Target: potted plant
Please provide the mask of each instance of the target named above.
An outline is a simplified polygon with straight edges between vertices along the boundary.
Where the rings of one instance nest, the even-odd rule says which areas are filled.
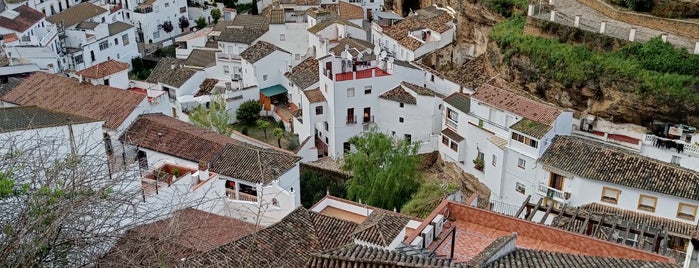
[[[474,168],[480,171],[482,171],[484,167],[484,160],[479,158],[477,158],[473,160],[474,166]]]

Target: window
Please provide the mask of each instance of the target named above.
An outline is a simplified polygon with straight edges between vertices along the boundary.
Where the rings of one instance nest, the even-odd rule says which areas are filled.
[[[523,194],[525,194],[525,192],[526,188],[524,184],[517,182],[516,183],[516,192]]]
[[[264,75],[263,76],[263,81],[267,81],[268,76],[266,74]]]
[[[521,158],[519,158],[518,161],[518,167],[524,169],[526,166],[526,160],[525,160]]]
[[[230,73],[230,69],[229,66],[223,66],[223,70],[224,74],[228,74]]]
[[[300,54],[295,54],[295,58],[296,60],[300,60]]]
[[[404,134],[404,140],[409,144],[411,144],[412,140],[411,142],[411,135],[409,134]]]
[[[117,45],[119,44],[119,39],[117,38],[114,39],[114,44]]]
[[[447,145],[445,146],[449,146],[450,141],[451,140],[444,135],[442,135],[442,144]]]
[[[679,203],[677,213],[677,218],[683,219],[691,221],[694,221],[696,214],[697,210],[697,206],[695,205],[688,204],[684,203]]]
[[[152,35],[153,35],[153,39],[159,39],[160,35],[159,31],[154,31]]]
[[[400,102],[402,103],[399,103],[399,107],[402,108],[404,108],[404,103]]]
[[[513,132],[512,135],[512,139],[525,144],[529,146],[534,148],[538,148],[538,141],[525,136],[518,133]]]
[[[602,192],[601,201],[604,202],[615,204],[617,204],[621,190],[605,187],[603,187]]]
[[[322,115],[323,113],[323,107],[321,106],[317,106],[316,108],[315,106],[315,111],[316,115]]]
[[[404,118],[403,117],[399,117],[399,121],[400,123],[404,123]]]
[[[279,203],[277,199],[275,198],[273,198],[272,201],[272,205],[278,207],[279,207]]]
[[[454,142],[456,141],[451,141],[450,145],[450,149],[451,149],[456,152],[458,152],[458,143]]]
[[[165,3],[165,7],[168,8],[169,7],[169,3]]]
[[[354,92],[354,88],[348,88],[347,91],[347,97],[353,97],[355,96]]]
[[[329,125],[327,121],[324,122],[324,127],[327,132],[329,128]]]
[[[180,13],[186,13],[187,11],[186,7],[180,7]]]
[[[433,82],[434,82],[434,75],[432,74],[430,78],[430,81]]]
[[[91,60],[93,63],[96,59],[94,51],[90,51]]]
[[[638,204],[638,209],[647,211],[651,212],[655,212],[655,210],[657,202],[657,197],[649,196],[640,194]]]
[[[109,45],[108,41],[104,41],[99,43],[99,48],[101,51],[106,49],[110,46]]]
[[[671,164],[678,165],[678,166],[680,165],[681,157],[673,155],[671,159]]]
[[[74,57],[74,60],[75,64],[81,64],[85,61],[83,61],[83,57],[82,55],[78,55]]]
[[[365,86],[364,93],[366,95],[371,94],[372,92],[372,86]]]
[[[286,40],[285,35],[286,34],[280,34],[280,41],[285,41]]]
[[[349,153],[351,149],[351,146],[349,142],[344,142],[343,145],[343,152],[345,153]]]
[[[352,124],[356,123],[356,116],[354,114],[354,108],[348,108],[347,111],[347,124]]]
[[[492,166],[496,166],[497,159],[496,155],[493,154],[492,157],[491,164]]]

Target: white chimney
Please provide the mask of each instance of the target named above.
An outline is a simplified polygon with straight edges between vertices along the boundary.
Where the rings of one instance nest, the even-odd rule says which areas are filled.
[[[202,160],[202,161],[199,162],[198,169],[199,170],[198,173],[197,183],[199,183],[201,182],[209,179],[209,175],[208,164],[207,162]]]

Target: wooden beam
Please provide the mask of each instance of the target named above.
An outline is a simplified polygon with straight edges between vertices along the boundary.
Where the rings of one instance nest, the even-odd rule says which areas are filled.
[[[539,209],[542,203],[543,199],[544,198],[540,198],[533,210],[528,213],[526,217],[527,222],[528,221],[531,221],[534,215]]]
[[[568,230],[573,231],[569,229],[571,229],[573,224],[572,225],[573,221],[577,219],[579,213],[580,207],[577,207],[574,213],[570,219],[565,229]]]
[[[557,215],[554,219],[551,225],[555,227],[557,225],[564,213],[554,213]],[[567,209],[567,204],[564,204],[562,208],[560,210],[561,212],[565,212],[566,207]]]
[[[539,223],[542,224],[544,224],[547,218],[554,206],[553,204],[552,204],[548,206],[548,208],[545,213],[543,217],[540,221]]]
[[[641,232],[639,236],[639,240],[641,240],[637,243],[636,248],[638,248],[643,249],[643,245],[645,242],[645,238],[644,236],[646,228],[647,228],[645,223],[643,223],[641,228]]]
[[[611,240],[616,229],[617,229],[619,220],[615,218],[614,224],[612,226],[612,228],[611,228],[607,238],[607,241],[611,241]]]
[[[592,234],[593,237],[597,238],[598,235],[601,229],[601,228],[605,223],[607,215],[605,211],[601,216],[599,221],[593,233]]]
[[[631,224],[627,223],[627,226],[626,231],[623,238],[624,238],[624,244],[626,239],[627,239],[631,229]]]
[[[521,214],[528,205],[531,197],[531,195],[529,195],[525,200],[522,205],[517,212],[514,217],[517,218],[519,218]]]
[[[588,211],[587,216],[584,221],[582,225],[578,231],[578,233],[583,234],[583,232],[587,230],[588,229],[588,225],[590,221],[590,219],[592,215],[592,213]]]

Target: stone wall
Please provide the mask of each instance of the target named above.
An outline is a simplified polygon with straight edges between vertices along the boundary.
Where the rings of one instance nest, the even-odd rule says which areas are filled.
[[[655,29],[682,36],[694,38],[699,38],[699,23],[697,23],[686,21],[662,18],[649,15],[623,11],[619,10],[612,6],[599,0],[579,0],[580,2],[613,19],[627,23]]]

